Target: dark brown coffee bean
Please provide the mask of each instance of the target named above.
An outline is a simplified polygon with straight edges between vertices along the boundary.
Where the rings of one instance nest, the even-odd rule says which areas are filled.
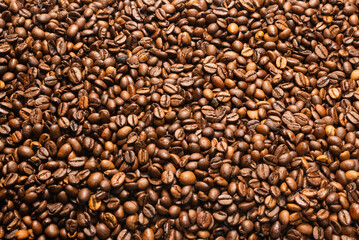
[[[132,235],[131,234],[127,229],[123,229],[119,234],[117,238],[117,240],[130,240],[132,239]]]
[[[304,209],[309,207],[310,201],[307,197],[301,194],[297,194],[295,197],[295,201],[300,207],[304,208]]]
[[[183,87],[190,87],[194,84],[195,80],[194,79],[189,77],[184,77],[186,78],[182,78],[179,80],[179,84]]]
[[[161,107],[156,107],[153,112],[154,116],[159,119],[163,119],[165,115],[165,113]]]
[[[239,2],[243,7],[244,8],[249,11],[251,12],[255,11],[256,7],[253,2],[254,1],[248,0],[240,0]]]
[[[44,181],[48,180],[51,176],[52,175],[50,171],[48,170],[43,170],[41,171],[37,174],[37,176],[38,180],[43,181]]]
[[[26,146],[21,146],[18,148],[18,152],[19,156],[23,157],[24,158],[28,158],[32,157],[35,153],[34,152],[30,147]]]
[[[94,225],[90,225],[90,226],[83,229],[84,234],[88,237],[94,237],[96,234],[96,229]]]
[[[143,211],[142,209],[143,213],[146,217],[151,219],[152,218],[156,215],[156,209],[150,204],[146,204],[143,209]]]
[[[273,88],[272,94],[274,98],[279,99],[283,98],[284,97],[284,93],[283,89],[282,89],[278,87],[277,86],[274,90]]]
[[[80,69],[76,67],[74,67],[69,70],[69,78],[71,82],[75,84],[79,84],[82,80],[82,75]]]
[[[287,65],[287,59],[285,57],[281,56],[277,58],[276,61],[276,66],[281,69],[284,69]]]
[[[163,86],[163,90],[165,91],[169,94],[173,94],[177,93],[178,89],[176,88],[178,87],[173,84],[167,83]]]
[[[209,211],[203,211],[199,213],[198,212],[197,219],[197,224],[200,228],[205,229],[206,229],[212,224],[213,220],[213,218]]]
[[[11,48],[12,47],[8,44],[10,43],[5,43],[7,42],[3,43],[0,45],[0,54],[2,54],[2,55],[7,53],[10,52]]]
[[[320,78],[317,80],[317,87],[322,88],[328,85],[330,81],[330,79],[326,76],[324,76]]]
[[[9,173],[4,180],[4,186],[7,187],[11,187],[16,184],[17,181],[19,177],[20,176],[16,173]]]
[[[37,87],[31,87],[25,90],[25,94],[24,94],[26,98],[33,98],[40,94],[40,89]]]
[[[79,25],[73,24],[67,29],[67,36],[70,38],[74,38],[77,34],[79,29],[78,26]]]
[[[217,72],[217,65],[214,63],[206,63],[203,67],[205,71],[211,74],[213,74]]]
[[[169,171],[164,171],[161,176],[161,179],[164,184],[171,184],[174,180],[174,176],[173,172]]]
[[[315,47],[315,51],[316,55],[320,58],[325,59],[328,57],[328,51],[325,46],[321,45],[323,44],[319,44]]]
[[[259,164],[257,167],[256,171],[259,178],[263,179],[267,179],[270,173],[270,169],[269,169],[268,165],[264,164]]]
[[[350,122],[354,124],[358,124],[359,122],[359,114],[355,111],[351,111],[347,113],[347,117]]]
[[[175,64],[173,65],[172,65],[170,69],[171,69],[171,73],[172,72],[178,73],[183,72],[184,68],[185,67],[181,64]]]
[[[343,209],[340,211],[339,211],[338,215],[339,221],[340,223],[346,226],[350,225],[352,221],[351,218],[350,214],[347,210]]]
[[[68,162],[71,167],[76,168],[80,168],[84,166],[85,164],[85,159],[80,157],[78,157],[74,158],[69,159],[69,161]]]
[[[309,85],[309,81],[308,77],[304,75],[304,74],[300,72],[301,73],[296,73],[295,76],[295,80],[296,84],[300,87],[305,87]]]
[[[120,187],[124,182],[126,177],[125,173],[121,172],[119,172],[115,174],[111,179],[111,186],[116,187]]]
[[[221,194],[223,195],[218,196],[218,199],[217,200],[219,204],[224,205],[228,205],[232,204],[233,200],[231,196],[226,194]]]

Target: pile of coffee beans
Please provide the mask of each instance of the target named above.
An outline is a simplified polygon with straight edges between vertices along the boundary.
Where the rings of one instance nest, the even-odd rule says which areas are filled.
[[[0,239],[160,240],[208,239],[212,240],[267,239],[302,240],[359,240],[359,2],[355,0],[67,0],[0,0]]]

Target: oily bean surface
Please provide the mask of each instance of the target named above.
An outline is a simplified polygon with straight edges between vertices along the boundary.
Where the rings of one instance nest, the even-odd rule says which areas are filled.
[[[192,239],[233,240],[246,239],[325,240],[359,240],[359,20],[358,1],[210,0],[159,0],[23,1],[7,0],[0,3],[0,239],[56,239],[179,240]]]

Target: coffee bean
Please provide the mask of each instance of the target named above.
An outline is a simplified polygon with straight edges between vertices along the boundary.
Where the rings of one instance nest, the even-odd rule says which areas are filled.
[[[192,184],[196,181],[196,177],[193,172],[187,171],[186,171],[182,173],[181,174],[179,178],[180,181],[182,185],[190,185]]]
[[[315,47],[315,51],[316,55],[320,58],[325,59],[328,57],[328,51],[325,46],[321,45],[323,44],[319,44]]]
[[[327,77],[326,76],[319,78],[317,81],[317,87],[322,88],[328,85],[330,81],[331,80]]]
[[[184,99],[181,95],[175,94],[171,96],[170,99],[170,105],[174,107],[178,107],[182,105],[184,103]]]
[[[203,67],[205,71],[211,74],[212,74],[216,73],[217,69],[217,65],[214,63],[206,63]]]
[[[231,97],[229,92],[225,91],[222,91],[218,93],[216,97],[217,98],[219,102],[225,103],[231,100]]]
[[[218,197],[218,203],[222,205],[228,205],[232,204],[233,200],[231,196],[227,194],[223,194],[219,196]]]
[[[170,96],[166,95],[162,95],[160,99],[160,105],[163,107],[169,107],[171,103],[171,99]]]
[[[78,25],[74,24],[72,24],[67,30],[67,36],[70,38],[74,38],[77,34],[79,30],[79,29]]]
[[[11,51],[11,45],[10,47],[9,43],[5,42],[1,44],[0,47],[0,54],[6,54]]]
[[[309,207],[310,201],[306,196],[299,194],[297,194],[295,198],[295,202],[301,207],[305,209],[305,208]]]
[[[251,12],[253,12],[256,8],[256,6],[255,6],[253,1],[247,0],[242,0],[238,2],[247,10]]]
[[[229,24],[227,29],[230,34],[234,34],[235,35],[239,32],[239,28],[237,24],[236,23],[233,23]]]
[[[309,81],[308,77],[307,77],[302,73],[296,73],[295,76],[295,80],[296,84],[300,87],[305,87],[309,85]]]
[[[142,209],[143,213],[146,217],[151,219],[152,218],[156,215],[156,209],[150,204],[146,204],[143,209],[143,211]]]
[[[348,120],[354,124],[358,124],[359,122],[359,115],[358,113],[354,111],[351,111],[347,113],[347,116]]]
[[[250,57],[254,54],[254,50],[248,47],[246,48],[245,48],[241,51],[241,55],[244,57]]]
[[[95,211],[99,210],[102,204],[103,203],[99,200],[97,200],[95,195],[91,195],[88,203],[90,209],[94,211]]]
[[[41,170],[37,175],[38,180],[43,181],[44,181],[48,180],[51,176],[51,172],[48,170]]]
[[[153,113],[155,117],[159,119],[163,119],[165,115],[165,113],[162,108],[158,107],[156,108],[155,108]]]
[[[174,176],[173,172],[169,171],[164,171],[161,176],[161,179],[164,184],[171,184],[174,180]]]
[[[179,84],[183,87],[191,87],[194,83],[195,82],[193,78],[187,77],[183,78],[182,77],[179,81]]]
[[[165,91],[169,94],[173,94],[177,93],[178,89],[176,88],[178,87],[173,84],[167,83],[163,86],[163,90]]]
[[[105,239],[110,236],[110,229],[105,225],[107,224],[102,223],[98,223],[96,226],[96,234],[99,238],[100,239]]]
[[[24,230],[20,230],[15,233],[16,240],[17,239],[27,239],[29,237],[29,233],[28,230],[22,229]]]
[[[132,238],[131,234],[127,229],[123,229],[119,234],[117,238],[117,240],[131,240]]]
[[[270,174],[270,170],[268,166],[269,165],[263,164],[259,164],[256,170],[257,174],[259,178],[264,179],[268,178],[269,174]]]
[[[18,149],[18,153],[21,157],[25,158],[29,158],[33,156],[35,154],[34,152],[30,147],[26,146],[20,146]]]
[[[26,89],[24,93],[24,96],[27,98],[33,98],[40,94],[40,89],[37,87],[31,87],[27,89]]]
[[[80,69],[76,67],[74,67],[69,70],[69,77],[70,81],[76,84],[80,83],[82,80],[82,75]]]
[[[286,67],[287,63],[287,59],[285,57],[281,56],[277,58],[276,61],[276,66],[281,69],[284,69]]]
[[[283,89],[282,89],[278,87],[277,86],[274,90],[273,88],[272,94],[274,98],[279,99],[283,98],[284,97],[284,93]]]
[[[69,161],[68,162],[71,167],[76,168],[80,168],[84,166],[85,164],[85,159],[80,157],[78,157],[74,158],[69,159]]]
[[[199,227],[203,229],[207,229],[212,223],[213,219],[212,214],[211,216],[210,212],[206,211],[201,211],[203,212],[198,213],[197,218],[197,223]]]
[[[343,209],[340,211],[339,211],[338,215],[339,221],[340,223],[346,226],[351,224],[351,218],[350,214],[347,210]]]
[[[4,186],[6,187],[10,187],[14,185],[15,185],[18,180],[19,176],[17,173],[9,173],[4,180]]]
[[[58,226],[54,224],[50,224],[50,225],[46,227],[44,231],[47,237],[54,238],[58,236],[59,235],[59,231]]]
[[[328,90],[328,93],[331,98],[336,99],[340,98],[341,92],[342,91],[338,88],[332,88]]]
[[[185,67],[181,64],[175,64],[173,65],[172,65],[170,69],[171,69],[171,72],[177,72],[175,73],[183,72],[184,68]]]
[[[88,237],[94,237],[96,234],[96,229],[94,225],[90,225],[90,226],[83,229],[84,234]]]

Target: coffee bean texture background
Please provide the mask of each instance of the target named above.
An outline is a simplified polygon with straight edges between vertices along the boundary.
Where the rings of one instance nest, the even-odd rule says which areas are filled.
[[[191,240],[355,240],[359,238],[359,2],[355,0],[62,0],[0,0],[0,239],[14,240]]]

